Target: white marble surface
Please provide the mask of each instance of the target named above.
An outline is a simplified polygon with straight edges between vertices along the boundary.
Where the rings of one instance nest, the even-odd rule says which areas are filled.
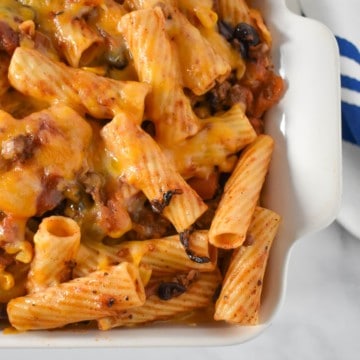
[[[301,240],[294,246],[290,262],[285,302],[270,328],[256,339],[236,346],[204,348],[175,348],[125,349],[78,349],[60,350],[56,349],[36,350],[0,350],[0,359],[22,359],[26,357],[39,360],[81,359],[98,359],[102,357],[109,359],[129,359],[166,360],[202,359],[215,360],[248,359],[276,360],[283,359],[299,360],[324,359],[354,360],[360,358],[360,240],[355,238],[335,222],[325,230]]]

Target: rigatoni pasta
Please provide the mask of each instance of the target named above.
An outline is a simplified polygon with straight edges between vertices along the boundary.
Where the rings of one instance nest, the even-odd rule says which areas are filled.
[[[65,56],[69,63],[73,67],[78,67],[82,59],[86,56],[86,60],[81,62],[89,63],[92,57],[94,57],[96,53],[96,48],[99,47],[103,40],[101,36],[87,25],[86,21],[84,20],[85,12],[80,16],[66,9],[61,13],[54,17],[54,22],[57,36],[61,39],[61,45]]]
[[[248,3],[244,0],[233,1],[231,0],[217,0],[219,14],[222,19],[233,26],[235,26],[240,23],[250,23],[249,8]]]
[[[214,116],[203,120],[203,127],[196,135],[186,140],[167,147],[163,150],[168,157],[173,161],[179,173],[186,179],[196,176],[210,175],[216,165],[220,171],[226,172],[233,167],[235,158],[231,156],[238,152],[256,139],[256,133],[253,127],[245,115],[241,105],[236,104],[229,110],[218,116]]]
[[[82,244],[75,261],[76,265],[73,271],[75,275],[82,276],[86,275],[105,266],[119,263],[122,261],[130,261],[138,265],[145,265],[152,269],[152,275],[159,276],[169,274],[186,273],[192,270],[196,270],[202,272],[207,272],[215,270],[217,263],[217,249],[209,244],[207,231],[195,231],[190,235],[189,244],[192,250],[198,255],[210,260],[203,264],[192,261],[184,251],[183,247],[177,235],[170,236],[158,239],[125,241],[117,245],[110,246],[94,241],[87,241]]]
[[[158,320],[165,320],[183,313],[211,305],[212,297],[221,281],[221,277],[218,271],[208,272],[199,274],[197,278],[191,283],[183,293],[168,300],[161,299],[158,295],[154,294],[148,296],[143,306],[137,307],[123,311],[113,317],[106,317],[98,320],[99,329],[103,330],[107,330],[114,327],[130,326],[147,323]],[[162,278],[156,280],[159,284],[163,284],[169,286]]]
[[[263,207],[261,193],[270,165],[275,141],[264,133],[264,113],[280,100],[284,87],[283,80],[274,72],[270,54],[271,35],[261,14],[246,1],[152,0],[23,1],[7,0],[0,5],[0,300],[1,317],[5,313],[9,325],[20,331],[61,328],[86,322],[102,330],[118,327],[138,326],[159,321],[191,321],[193,313],[202,313],[203,321],[223,321],[251,326],[260,322],[261,290],[270,249],[280,222],[280,215]]]
[[[167,19],[166,25],[167,33],[171,35],[177,49],[177,55],[179,60],[183,86],[190,89],[195,95],[203,95],[214,86],[216,81],[220,82],[229,76],[231,69],[230,64],[218,53],[214,51],[208,42],[201,34],[197,27],[192,24],[180,10],[173,6],[168,6],[163,9]],[[197,52],[191,51],[194,46],[196,46]]]
[[[75,259],[80,243],[80,229],[77,223],[72,219],[60,216],[51,216],[44,219],[41,223],[38,230],[34,236],[34,240],[35,254],[33,258],[28,276],[27,289],[30,294],[45,289],[50,286],[57,285],[72,278],[72,271],[75,264]]]
[[[18,47],[11,59],[9,70],[9,80],[11,85],[22,93],[40,100],[45,101],[49,104],[55,104],[62,103],[67,105],[74,109],[81,114],[88,114],[96,118],[105,119],[111,118],[119,111],[126,108],[131,115],[140,122],[144,108],[144,99],[150,88],[146,84],[132,81],[122,82],[98,76],[91,72],[69,67],[62,63],[53,61],[39,52],[29,48]]]
[[[280,224],[280,219],[279,215],[272,211],[260,207],[255,209],[252,220],[247,235],[247,243],[237,248],[232,255],[229,266],[226,272],[221,292],[215,306],[215,320],[223,320],[244,325],[253,325],[257,324],[259,320],[260,300],[263,280],[270,249]]]
[[[175,170],[175,166],[170,162],[166,158],[158,145],[151,136],[144,131],[130,118],[124,114],[118,114],[113,120],[103,127],[101,133],[104,139],[106,147],[113,157],[118,163],[118,171],[126,180],[130,184],[143,191],[154,209],[165,216],[174,226],[178,232],[183,232],[189,227],[205,212],[207,207],[196,193]],[[166,205],[165,194],[171,194],[171,201]]]
[[[217,209],[209,231],[209,240],[211,244],[220,248],[231,249],[241,246],[245,240],[253,212],[259,200],[261,190],[268,170],[273,149],[273,141],[271,137],[267,135],[259,135],[242,153],[236,166],[224,189],[224,193]]]
[[[146,114],[156,125],[156,137],[159,142],[167,144],[179,141],[197,133],[200,128],[200,122],[191,107],[190,102],[183,92],[181,72],[175,50],[166,32],[165,25],[165,17],[159,6],[152,9],[137,10],[123,16],[119,25],[119,29],[123,35],[134,60],[134,64],[140,80],[151,85],[151,91],[146,100]],[[158,61],[161,57],[167,59],[162,66],[158,66]]]
[[[145,294],[138,270],[134,265],[125,262],[107,269],[91,273],[88,277],[77,278],[71,281],[49,287],[44,290],[22,297],[11,300],[8,305],[7,310],[11,324],[18,330],[48,329],[62,327],[67,324],[86,320],[90,320],[113,315],[122,310],[142,305],[145,300]]]

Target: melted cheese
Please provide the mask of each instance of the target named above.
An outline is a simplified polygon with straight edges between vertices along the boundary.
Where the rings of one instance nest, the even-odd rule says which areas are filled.
[[[26,20],[33,20],[35,15],[33,10],[28,7],[21,5],[18,1],[14,0],[2,0],[0,6],[0,20],[5,22],[14,30],[18,29],[19,24]]]
[[[87,148],[91,138],[91,128],[77,113],[65,106],[53,106],[55,107],[31,115],[21,120],[16,120],[4,112],[0,112],[1,126],[0,141],[2,145],[1,152],[1,159],[2,165],[0,181],[0,209],[6,213],[21,217],[30,217],[37,213],[38,199],[42,192],[52,190],[44,188],[44,179],[53,177],[57,179],[69,181],[73,180],[83,164]],[[36,144],[27,145],[34,148],[23,149],[24,155],[20,155],[16,147],[16,141],[21,137],[33,138]],[[20,160],[20,156],[25,157]]]

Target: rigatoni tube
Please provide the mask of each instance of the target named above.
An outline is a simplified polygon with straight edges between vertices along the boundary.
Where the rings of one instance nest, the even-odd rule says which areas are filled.
[[[98,319],[107,316],[114,316],[120,311],[132,307],[141,306],[145,301],[145,293],[137,266],[124,262],[118,265],[110,267],[105,270],[97,271],[85,277],[78,278],[23,297],[15,298],[8,303],[7,310],[9,320],[12,326],[19,330],[51,329],[82,321]]]

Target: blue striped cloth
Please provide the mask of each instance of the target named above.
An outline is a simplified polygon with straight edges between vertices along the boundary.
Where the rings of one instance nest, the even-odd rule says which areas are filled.
[[[358,145],[360,145],[360,104],[349,103],[347,97],[342,93],[342,133],[343,139]],[[337,40],[341,57],[347,58],[357,63],[360,69],[360,51],[352,42],[339,36],[335,36]],[[360,94],[360,79],[341,73],[341,83],[342,89],[346,89]],[[360,36],[360,28],[359,30],[359,38]]]
[[[341,77],[341,83],[342,89],[341,93],[342,105],[342,135],[344,140],[360,146],[360,28],[359,24],[360,10],[360,0],[298,0],[301,8],[305,16],[313,18],[322,22],[334,33],[338,44],[340,55]]]

